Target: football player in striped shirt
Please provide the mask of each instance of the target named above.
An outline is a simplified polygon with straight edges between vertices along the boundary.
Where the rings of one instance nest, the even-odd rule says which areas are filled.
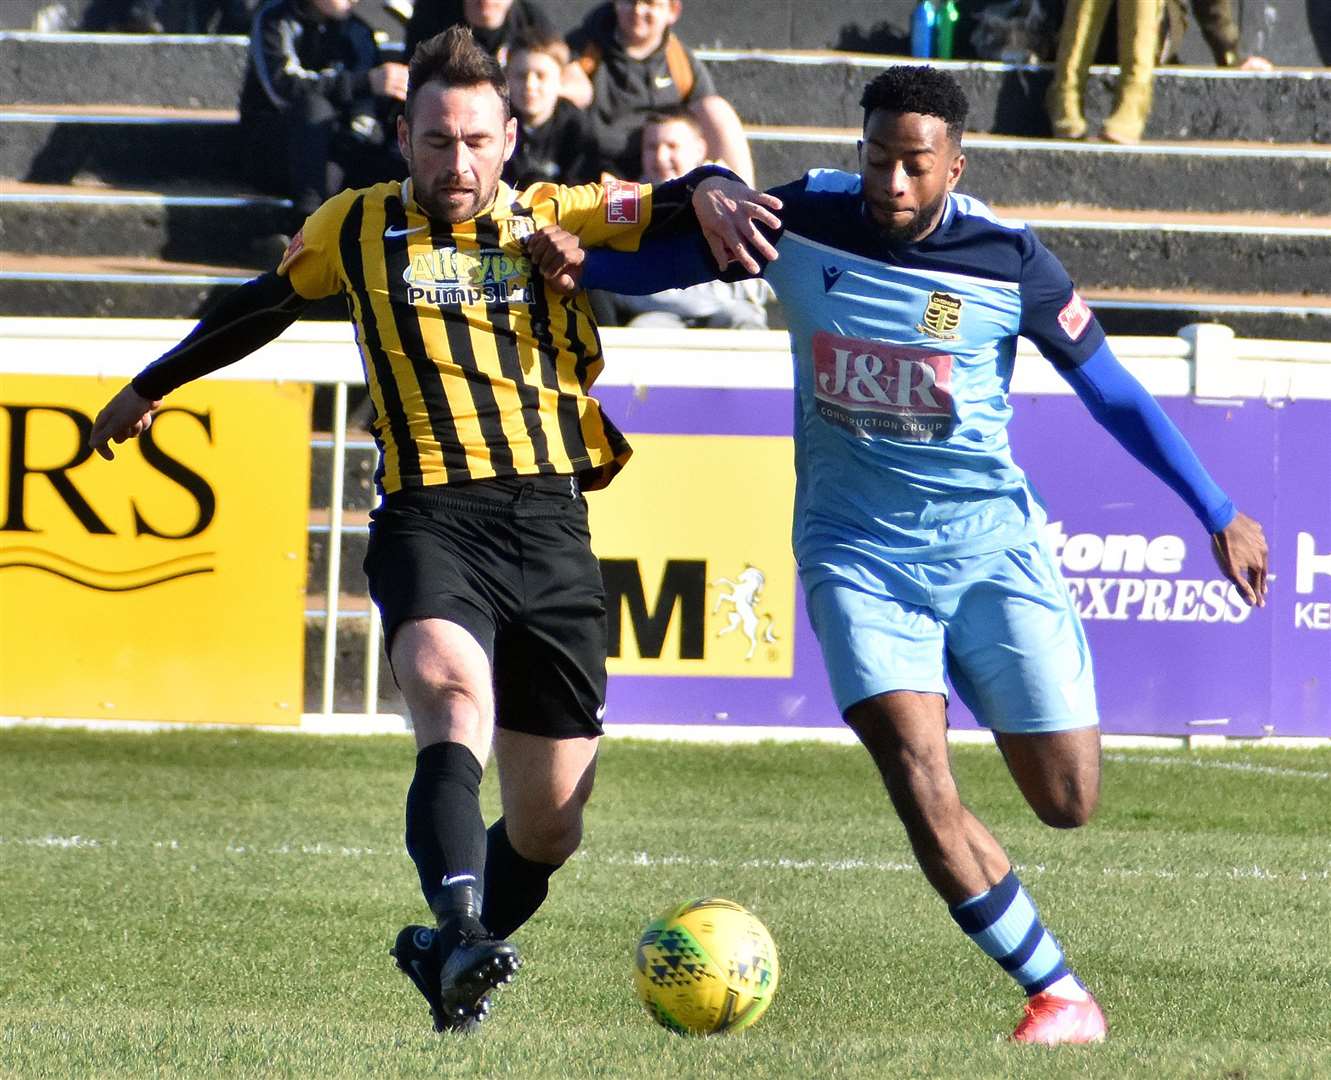
[[[629,458],[630,446],[589,393],[604,361],[586,298],[561,296],[533,272],[523,244],[541,226],[557,224],[590,242],[630,250],[645,236],[693,224],[694,206],[727,171],[708,166],[657,187],[618,182],[570,188],[544,183],[514,192],[499,177],[516,139],[504,73],[461,27],[422,43],[411,62],[405,113],[397,132],[411,178],[337,194],[311,215],[276,269],[234,290],[185,340],[143,371],[101,411],[91,434],[92,446],[109,459],[111,444],[142,434],[163,396],[277,338],[313,300],[338,295],[348,303],[375,413],[379,491],[365,566],[393,671],[409,708],[418,751],[406,805],[406,839],[434,924],[403,928],[392,953],[428,1001],[438,1030],[471,1030],[485,1015],[491,990],[512,976],[520,960],[508,938],[544,901],[550,877],[579,845],[605,705],[606,620],[599,565],[590,547],[583,490],[606,486]],[[479,783],[493,743],[499,769],[503,816],[487,830],[479,806]],[[736,243],[755,207],[736,206],[719,243]]]

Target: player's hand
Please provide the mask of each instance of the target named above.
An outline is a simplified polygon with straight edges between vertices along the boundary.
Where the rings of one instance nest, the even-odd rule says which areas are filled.
[[[1261,524],[1240,512],[1224,530],[1212,535],[1213,553],[1222,572],[1234,585],[1246,603],[1252,606],[1264,606],[1267,589],[1268,550]]]
[[[754,254],[769,262],[778,259],[777,251],[758,228],[759,223],[778,229],[782,222],[772,211],[782,209],[782,203],[777,197],[750,188],[741,183],[712,175],[700,183],[694,191],[692,201],[695,212],[710,249],[719,267],[724,270],[731,262],[737,262],[751,274],[759,274],[762,268]]]
[[[369,73],[370,88],[376,96],[389,97],[401,101],[405,100],[408,82],[408,68],[405,64],[391,62],[379,65],[371,69]]]
[[[137,393],[131,385],[126,385],[99,413],[94,422],[88,444],[105,459],[111,460],[115,457],[109,443],[120,443],[139,436],[150,427],[153,419],[153,411],[160,407],[161,400],[150,401]]]
[[[580,286],[582,268],[586,255],[577,237],[557,225],[544,227],[527,238],[525,247],[528,258],[545,279],[553,290],[562,294],[573,294]]]

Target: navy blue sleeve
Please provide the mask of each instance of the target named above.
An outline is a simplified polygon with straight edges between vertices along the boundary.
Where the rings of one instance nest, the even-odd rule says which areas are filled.
[[[648,295],[668,289],[685,288],[721,277],[720,273],[705,241],[699,233],[644,241],[636,252],[620,252],[605,248],[588,249],[584,263],[581,284],[584,289],[598,289],[625,295]]]
[[[685,288],[711,280],[737,281],[755,277],[736,262],[722,270],[718,268],[694,217],[690,227],[681,232],[677,227],[659,236],[648,234],[635,252],[620,252],[602,248],[588,249],[580,284],[586,289],[599,289],[625,295],[648,295],[668,289]],[[724,175],[728,178],[739,179],[727,170],[704,166],[681,179],[691,182],[687,189],[690,199],[693,189],[708,175]],[[778,241],[782,231],[759,225],[761,231],[774,246]],[[788,190],[803,186],[803,181],[770,191],[785,202]],[[669,181],[661,190],[670,189],[682,181]],[[698,175],[709,168],[717,171]],[[686,215],[680,214],[675,220],[683,220]]]
[[[1028,228],[1023,235],[1022,268],[1020,283],[1021,319],[1019,333],[1033,342],[1042,354],[1059,369],[1065,371],[1086,361],[1104,343],[1105,335],[1090,309],[1076,291],[1068,273]]]
[[[1058,369],[1096,419],[1128,452],[1185,501],[1210,533],[1221,532],[1236,516],[1235,506],[1207,472],[1190,445],[1154,399],[1115,357],[1107,342],[1102,341],[1094,353],[1081,364]]]

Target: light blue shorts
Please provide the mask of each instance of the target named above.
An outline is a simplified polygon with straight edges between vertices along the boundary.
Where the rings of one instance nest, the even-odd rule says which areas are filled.
[[[938,562],[885,562],[869,557],[840,576],[825,577],[807,591],[807,610],[821,646],[836,702],[842,713],[856,703],[887,691],[947,692],[944,674],[982,725],[1003,733],[1041,733],[1098,724],[1091,661],[1082,627],[1053,559],[1039,541],[998,552]]]

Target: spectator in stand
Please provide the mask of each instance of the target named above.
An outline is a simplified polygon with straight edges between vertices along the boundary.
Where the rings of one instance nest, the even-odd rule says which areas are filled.
[[[614,324],[641,327],[670,328],[700,327],[738,329],[767,329],[766,307],[767,286],[760,278],[729,282],[716,280],[681,289],[670,289],[648,295],[626,296],[607,294],[605,303],[597,309],[612,311]],[[684,175],[707,162],[707,145],[697,118],[683,107],[650,115],[642,129],[641,177],[655,186]]]
[[[532,33],[548,38],[557,36],[554,24],[534,0],[416,0],[406,33],[406,55],[409,60],[419,44],[454,25],[468,25],[477,43],[504,64],[512,47],[518,39]]]
[[[518,121],[517,147],[505,170],[504,180],[517,189],[542,181],[574,185],[598,179],[596,149],[587,115],[560,96],[562,71],[569,61],[569,49],[560,37],[534,30],[516,39],[509,50],[506,71],[512,109]]]
[[[1101,135],[1108,142],[1133,145],[1141,140],[1151,110],[1154,68],[1161,49],[1166,0],[1120,0],[1117,6],[1117,32],[1120,73],[1113,111],[1103,124]],[[1069,0],[1059,38],[1054,77],[1045,101],[1055,137],[1080,140],[1088,134],[1082,103],[1089,70],[1113,0]],[[1190,0],[1218,65],[1246,70],[1272,70],[1269,60],[1240,54],[1239,36],[1228,0]],[[1186,15],[1179,0],[1168,0],[1170,36],[1176,44]]]
[[[682,14],[682,0],[613,0],[591,11],[581,26],[568,36],[574,60],[565,71],[564,92],[575,104],[589,109],[604,171],[623,178],[636,177],[641,167],[641,128],[648,114],[682,105],[697,119],[707,141],[708,158],[725,164],[749,182],[753,181],[753,164],[740,119],[731,105],[717,94],[708,71],[671,29]]]
[[[248,65],[240,102],[240,119],[253,138],[254,180],[264,189],[287,195],[293,202],[293,221],[299,223],[343,187],[359,187],[407,175],[388,121],[391,110],[406,97],[407,67],[400,63],[379,63],[373,30],[351,12],[358,0],[270,0],[255,14]]]
[[[162,17],[163,0],[94,0],[85,11],[80,28],[87,31],[97,31],[144,34],[156,34],[165,32]],[[54,28],[65,29],[64,25]]]
[[[171,30],[188,33],[244,34],[248,32],[252,8],[257,5],[258,0],[179,0],[169,5],[163,0],[92,0],[77,28],[81,30],[147,34],[164,33],[168,28],[165,22],[172,21]],[[75,30],[68,1],[57,0],[40,9],[34,18],[33,29],[43,32]],[[167,21],[168,12],[174,18]]]

